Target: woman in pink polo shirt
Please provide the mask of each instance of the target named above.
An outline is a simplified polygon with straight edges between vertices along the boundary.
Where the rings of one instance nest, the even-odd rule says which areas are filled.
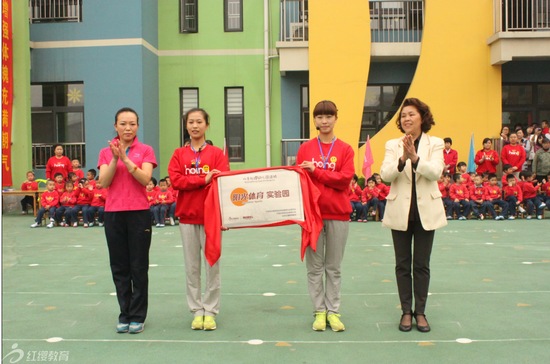
[[[116,113],[114,126],[118,136],[109,142],[109,146],[100,151],[98,165],[100,172],[100,183],[105,188],[109,187],[109,195],[105,204],[104,226],[109,252],[110,264],[120,309],[120,314],[116,330],[119,334],[128,332],[135,334],[143,331],[148,308],[148,280],[149,252],[151,241],[151,221],[145,186],[151,179],[153,170],[157,164],[153,148],[138,141],[137,136],[139,125],[139,117],[132,108],[122,108]]]

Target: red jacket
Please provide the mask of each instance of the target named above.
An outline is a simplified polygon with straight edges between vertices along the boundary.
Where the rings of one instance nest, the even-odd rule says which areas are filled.
[[[28,181],[24,181],[21,186],[21,190],[26,191],[34,191],[38,190],[38,183],[35,181],[30,181],[26,180]]]
[[[513,186],[507,185],[507,186],[503,188],[504,198],[511,196],[516,196],[519,203],[523,201],[523,194],[521,189],[517,184]]]
[[[222,172],[229,171],[229,161],[220,148],[206,144],[197,154],[188,146],[182,147],[175,150],[169,163],[168,170],[172,187],[179,191],[176,206],[176,214],[184,224],[204,224],[204,204],[209,186],[206,185],[205,178],[206,174],[211,170],[217,169]]]
[[[55,191],[47,191],[43,192],[40,199],[41,205],[43,207],[47,209],[51,208],[52,207],[58,207],[59,205],[59,196],[58,192],[54,190]]]
[[[300,165],[304,161],[310,161],[315,163],[316,167],[313,173],[309,173],[313,183],[319,190],[321,194],[319,201],[319,206],[323,219],[333,220],[348,221],[352,210],[348,198],[348,191],[350,182],[355,174],[354,157],[354,151],[349,145],[339,139],[334,139],[334,144],[328,143],[321,143],[322,155],[327,156],[328,162],[324,168],[319,147],[318,139],[316,138],[308,141],[301,145],[297,153],[296,160],[296,165]]]
[[[442,195],[442,198],[446,198],[449,197],[449,186],[447,185],[443,182],[438,182],[438,187]]]
[[[209,218],[204,221],[204,227],[206,236],[205,249],[205,255],[207,260],[211,266],[215,264],[221,255],[221,212],[219,203],[218,178],[222,176],[232,175],[274,169],[282,169],[293,170],[300,175],[300,183],[302,191],[302,199],[304,211],[304,221],[284,220],[274,223],[262,226],[253,226],[257,227],[280,226],[284,225],[295,224],[300,225],[302,229],[301,240],[301,259],[303,260],[307,247],[310,246],[315,252],[316,248],[316,244],[323,226],[323,222],[319,208],[320,192],[313,183],[308,172],[299,167],[276,167],[248,170],[225,172],[214,176],[203,205],[209,206]],[[349,201],[344,201],[349,205]]]
[[[379,194],[378,197],[379,201],[385,201],[387,196],[388,196],[390,190],[390,186],[387,185],[383,183],[378,183],[380,184],[376,184],[376,188],[379,190]]]
[[[444,149],[443,152],[445,166],[449,165],[448,169],[445,167],[445,171],[450,173],[453,174],[456,172],[456,166],[458,162],[458,155],[457,151],[453,149],[449,149],[449,150]]]
[[[521,144],[517,144],[513,146],[511,144],[507,144],[502,148],[501,154],[502,164],[509,164],[516,167],[518,171],[521,171],[526,159],[526,154],[525,150]]]
[[[351,185],[348,192],[349,201],[354,201],[359,202],[361,201],[361,197],[362,191],[359,185],[356,184],[354,188]]]
[[[469,193],[468,188],[464,183],[459,185],[455,183],[456,184],[452,184],[449,188],[449,194],[450,198],[454,201],[456,199],[460,200],[469,199]]]
[[[502,199],[502,192],[500,188],[496,185],[492,186],[493,185],[490,185],[486,187],[487,200],[491,201],[494,200]]]
[[[361,200],[362,203],[366,203],[370,201],[374,198],[378,198],[379,192],[379,191],[376,187],[370,188],[367,185],[362,192],[361,199]]]
[[[480,174],[485,173],[496,173],[496,168],[499,163],[499,158],[498,153],[494,150],[484,151],[486,150],[482,149],[477,152],[473,161],[477,164],[476,173]],[[482,162],[482,157],[484,159]]]

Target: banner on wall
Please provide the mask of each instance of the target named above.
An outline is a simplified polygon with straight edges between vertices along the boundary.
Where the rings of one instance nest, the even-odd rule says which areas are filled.
[[[2,0],[2,186],[13,186],[11,164],[11,140],[12,118],[13,96],[13,62],[12,39],[12,0]]]

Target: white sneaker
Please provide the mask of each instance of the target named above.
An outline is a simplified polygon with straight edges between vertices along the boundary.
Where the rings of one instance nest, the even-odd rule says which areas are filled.
[[[165,227],[165,224],[159,224],[158,227]]]
[[[86,223],[84,223],[83,226],[84,228],[88,228],[89,225]]]
[[[53,228],[54,226],[54,222],[49,222],[51,223],[47,224],[47,228]]]
[[[73,225],[73,227],[78,227],[78,222],[74,222]]]
[[[529,215],[525,218],[528,220],[531,220],[532,217]]]
[[[542,202],[539,206],[539,208],[543,209],[544,208],[547,206],[546,203]]]
[[[55,222],[54,218],[50,218],[50,220],[49,218],[50,222]]]
[[[100,222],[98,224],[99,227],[103,227],[104,225],[104,223]]]
[[[42,225],[36,222],[34,223],[29,227],[34,228],[41,226]]]
[[[542,218],[542,215],[538,215],[537,218],[539,220],[543,219]]]
[[[515,216],[510,216],[509,215],[508,220],[514,220],[515,218]]]
[[[162,225],[159,223],[158,223],[154,226],[159,227]]]
[[[500,215],[496,217],[495,220],[504,220],[504,216]]]
[[[527,211],[521,206],[518,207],[518,208],[521,213],[525,213]]]
[[[89,227],[93,227],[94,225],[95,224],[91,222],[88,224]]]
[[[173,226],[175,225],[175,222],[173,217],[170,217],[169,219],[170,221],[170,225]]]

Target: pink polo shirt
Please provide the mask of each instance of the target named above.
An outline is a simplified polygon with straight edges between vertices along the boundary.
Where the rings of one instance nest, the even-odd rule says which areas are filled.
[[[149,209],[149,204],[147,198],[145,187],[138,182],[132,175],[122,161],[118,160],[115,173],[109,188],[109,194],[105,204],[105,212],[126,211],[145,210]],[[144,162],[152,163],[154,169],[157,165],[153,147],[139,142],[136,136],[134,141],[127,151],[128,156],[140,169]],[[98,169],[104,164],[109,165],[113,157],[110,148],[106,147],[100,151],[98,162]]]

